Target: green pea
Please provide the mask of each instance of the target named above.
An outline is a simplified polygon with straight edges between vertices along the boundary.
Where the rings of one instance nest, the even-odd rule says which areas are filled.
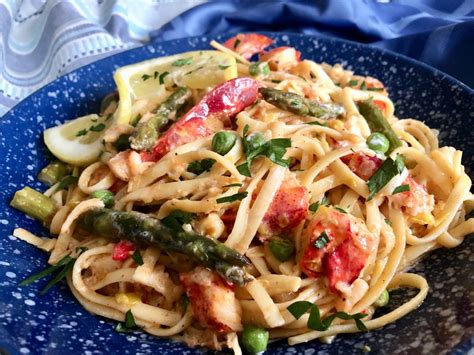
[[[236,135],[230,132],[224,131],[222,131],[215,134],[212,141],[212,150],[217,153],[221,155],[225,155],[226,154],[230,151],[235,144],[237,138]]]
[[[384,134],[377,132],[376,133],[372,133],[368,138],[367,140],[367,144],[370,149],[384,153],[388,151],[390,146],[390,142]]]
[[[114,193],[108,190],[96,190],[98,191],[94,191],[91,195],[91,197],[100,199],[103,203],[104,203],[105,207],[111,207],[114,203]]]
[[[292,256],[294,252],[294,246],[292,242],[288,239],[283,238],[279,237],[273,237],[269,243],[269,248],[272,253],[275,257],[277,259],[282,262],[289,260]]]
[[[265,351],[267,347],[269,336],[268,331],[262,328],[250,325],[251,326],[245,326],[243,330],[241,338],[242,344],[246,351],[250,353],[259,353]]]
[[[378,307],[382,307],[386,306],[389,302],[389,292],[385,289],[380,295],[374,303],[375,306]]]
[[[261,75],[266,76],[270,73],[270,69],[267,62],[261,62],[263,63],[258,62],[251,64],[249,67],[249,74],[253,76],[258,76],[256,75],[263,74]]]
[[[130,135],[126,134],[121,134],[118,138],[114,143],[114,145],[117,150],[118,151],[122,151],[126,150],[130,148],[130,139],[129,141]]]

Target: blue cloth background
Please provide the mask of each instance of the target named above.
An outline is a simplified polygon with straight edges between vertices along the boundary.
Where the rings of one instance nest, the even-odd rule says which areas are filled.
[[[449,74],[468,85],[474,88],[474,4],[474,0],[245,0],[238,1],[172,0],[138,1],[114,0],[0,0],[0,116],[29,94],[59,76],[100,58],[153,41],[199,35],[211,36],[218,33],[244,31],[289,31],[337,37],[369,44],[394,51],[424,62]]]

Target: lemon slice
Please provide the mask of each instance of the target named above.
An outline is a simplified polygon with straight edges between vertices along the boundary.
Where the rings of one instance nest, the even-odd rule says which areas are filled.
[[[89,115],[77,118],[62,125],[50,128],[44,131],[44,141],[49,150],[60,160],[72,165],[81,166],[85,166],[97,160],[103,148],[102,141],[102,137],[107,127],[112,120],[108,120],[95,114]]]
[[[209,50],[210,51],[193,51],[165,57],[157,58],[122,67],[115,72],[114,77],[118,90],[120,99],[117,117],[117,122],[121,124],[128,124],[132,117],[132,106],[134,101],[140,99],[151,99],[162,96],[165,88],[170,88],[174,85],[183,86],[193,89],[205,89],[237,77],[237,67],[235,58],[227,53]]]

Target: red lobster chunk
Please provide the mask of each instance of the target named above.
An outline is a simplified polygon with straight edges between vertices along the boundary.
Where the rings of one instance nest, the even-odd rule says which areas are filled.
[[[217,86],[205,96],[185,115],[169,128],[166,132],[159,140],[151,152],[141,152],[142,161],[157,161],[171,150],[179,146],[214,133],[212,126],[209,122],[213,119],[223,121],[231,118],[251,104],[257,99],[258,94],[259,82],[250,78],[242,78],[244,77],[230,80]]]

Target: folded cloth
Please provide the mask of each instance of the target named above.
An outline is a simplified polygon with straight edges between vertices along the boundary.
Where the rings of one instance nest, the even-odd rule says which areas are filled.
[[[474,53],[471,49],[474,42],[474,0],[372,0],[358,1],[336,0],[239,0],[214,1],[198,0],[160,0],[139,3],[123,0],[99,0],[95,2],[47,0],[24,0],[20,1],[0,2],[0,98],[0,116],[30,93],[58,77],[92,61],[149,42],[198,35],[211,36],[228,32],[253,31],[287,31],[343,38],[384,48],[418,59],[441,70],[474,87],[474,72],[471,67],[474,60]]]

